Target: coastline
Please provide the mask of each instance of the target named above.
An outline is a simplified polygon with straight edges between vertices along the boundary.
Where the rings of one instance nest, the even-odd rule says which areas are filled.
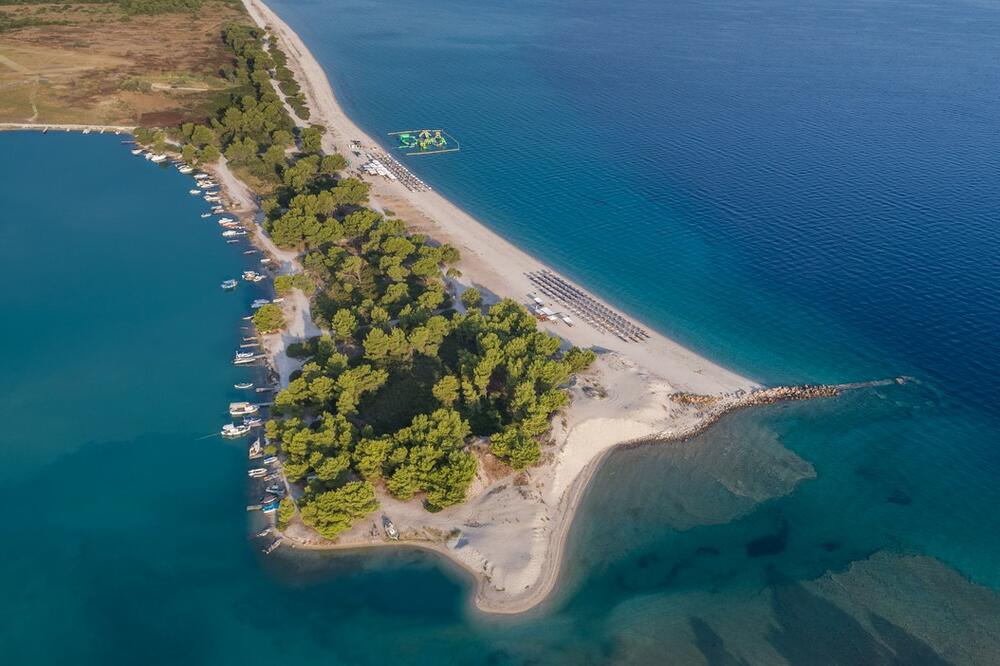
[[[520,474],[490,475],[491,455],[479,449],[480,468],[464,503],[430,514],[414,501],[402,502],[380,492],[380,512],[390,516],[402,535],[398,543],[381,538],[376,524],[362,521],[330,543],[295,521],[282,536],[292,547],[313,550],[344,550],[398,545],[425,548],[445,556],[473,575],[477,583],[472,604],[483,613],[516,614],[530,610],[548,598],[558,583],[567,539],[586,488],[608,453],[619,446],[684,440],[707,429],[726,413],[758,404],[837,395],[841,388],[809,387],[764,389],[760,384],[716,364],[632,319],[650,333],[644,342],[626,342],[581,321],[571,327],[542,321],[539,327],[571,344],[600,351],[597,363],[573,382],[570,406],[553,417],[553,446],[545,447],[541,464]],[[322,149],[345,156],[352,174],[370,184],[370,207],[381,212],[391,209],[413,229],[461,251],[459,288],[475,286],[485,293],[527,302],[538,290],[526,274],[554,270],[506,240],[434,191],[409,189],[399,182],[362,175],[352,149],[379,153],[384,149],[347,117],[336,100],[326,74],[299,36],[261,0],[242,0],[252,20],[276,39],[303,91],[313,122],[326,126]],[[269,353],[284,382],[289,371],[282,344],[268,345]],[[625,319],[631,318],[561,275],[567,283]],[[705,399],[709,402],[671,400],[681,394]],[[297,313],[308,320],[308,302]]]
[[[420,547],[438,552],[471,573],[477,582],[473,605],[485,613],[522,614],[548,598],[559,581],[566,541],[585,491],[608,453],[616,447],[653,441],[680,441],[699,433],[728,412],[755,404],[760,385],[717,365],[646,327],[651,337],[642,343],[627,343],[582,322],[572,327],[544,322],[539,326],[572,344],[600,350],[599,361],[573,383],[571,405],[553,418],[553,446],[546,447],[542,464],[514,477],[508,470],[491,477],[491,455],[480,450],[480,471],[464,503],[431,515],[418,504],[381,496],[383,511],[392,516],[403,537],[398,543],[375,537],[362,521],[332,544],[294,523],[283,537],[295,547],[313,550],[345,550],[376,546]],[[536,289],[525,274],[550,268],[508,242],[435,192],[406,190],[400,183],[365,177],[371,188],[372,208],[394,210],[412,227],[441,242],[449,242],[461,250],[462,287],[471,283],[486,292],[525,301]],[[250,15],[260,25],[269,25],[289,59],[289,64],[303,88],[314,119],[327,127],[323,149],[344,155],[356,167],[349,143],[359,141],[370,151],[382,148],[353,124],[337,104],[324,72],[297,35],[259,0],[243,0]],[[215,176],[232,211],[255,222],[252,243],[281,262],[276,274],[302,269],[294,252],[279,250],[261,228],[258,197],[221,162],[204,168]],[[299,292],[284,305],[289,326],[284,333],[262,336],[269,361],[284,385],[300,363],[285,356],[286,345],[320,333],[311,320],[308,300]],[[687,394],[708,398],[711,403],[681,402],[670,398]]]

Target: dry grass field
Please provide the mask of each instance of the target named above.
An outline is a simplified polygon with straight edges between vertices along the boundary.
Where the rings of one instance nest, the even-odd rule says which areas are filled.
[[[0,5],[0,40],[0,122],[12,122],[167,125],[204,118],[228,86],[218,69],[230,60],[219,38],[224,23],[249,21],[240,4],[209,0],[195,13],[178,13],[149,16],[128,16],[115,4],[56,4]]]

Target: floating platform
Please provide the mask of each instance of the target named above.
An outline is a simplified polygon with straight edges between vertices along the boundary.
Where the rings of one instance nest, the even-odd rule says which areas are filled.
[[[419,129],[391,132],[387,135],[397,138],[398,143],[397,148],[407,155],[422,155],[439,154],[460,151],[460,144],[456,139],[442,129]]]

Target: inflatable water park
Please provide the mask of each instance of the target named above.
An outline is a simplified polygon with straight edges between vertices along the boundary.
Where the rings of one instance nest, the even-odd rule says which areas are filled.
[[[459,142],[442,129],[421,129],[419,130],[409,130],[389,133],[389,136],[395,136],[398,143],[397,148],[407,155],[423,155],[453,152],[460,150]]]

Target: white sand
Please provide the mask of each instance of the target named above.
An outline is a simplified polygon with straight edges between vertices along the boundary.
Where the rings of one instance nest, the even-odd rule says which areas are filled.
[[[403,536],[400,542],[432,548],[453,558],[477,577],[476,606],[488,612],[521,612],[541,602],[556,583],[565,538],[581,495],[602,457],[616,445],[653,436],[678,437],[697,430],[736,398],[727,398],[706,414],[691,406],[679,406],[666,399],[675,390],[717,395],[754,387],[755,383],[719,366],[643,326],[653,337],[642,343],[626,343],[581,321],[575,326],[544,324],[551,332],[578,346],[605,349],[595,367],[579,378],[571,391],[574,401],[563,417],[554,418],[554,444],[546,449],[544,463],[526,473],[516,485],[510,473],[491,479],[484,470],[497,465],[484,465],[466,503],[434,514],[424,511],[418,501],[404,502],[381,496],[383,511],[392,518]],[[410,225],[437,240],[455,245],[461,252],[462,283],[476,285],[497,295],[527,302],[529,293],[537,293],[524,273],[547,267],[506,241],[435,192],[411,192],[397,182],[370,177],[372,207],[392,210]],[[325,73],[296,34],[259,0],[243,0],[253,20],[271,29],[304,91],[312,113],[310,122],[325,125],[324,150],[343,154],[356,169],[359,161],[351,154],[350,141],[357,140],[369,151],[381,148],[354,125],[337,104]],[[341,537],[334,546],[299,528],[288,534],[301,547],[355,547],[386,542],[371,536],[371,523],[363,522]],[[605,398],[583,391],[585,383],[599,387]],[[298,318],[308,313],[308,304],[297,303],[295,311]],[[303,321],[300,330],[288,332],[293,339],[309,333]],[[271,350],[281,357],[285,356],[276,346]],[[282,374],[290,367],[283,358]]]

